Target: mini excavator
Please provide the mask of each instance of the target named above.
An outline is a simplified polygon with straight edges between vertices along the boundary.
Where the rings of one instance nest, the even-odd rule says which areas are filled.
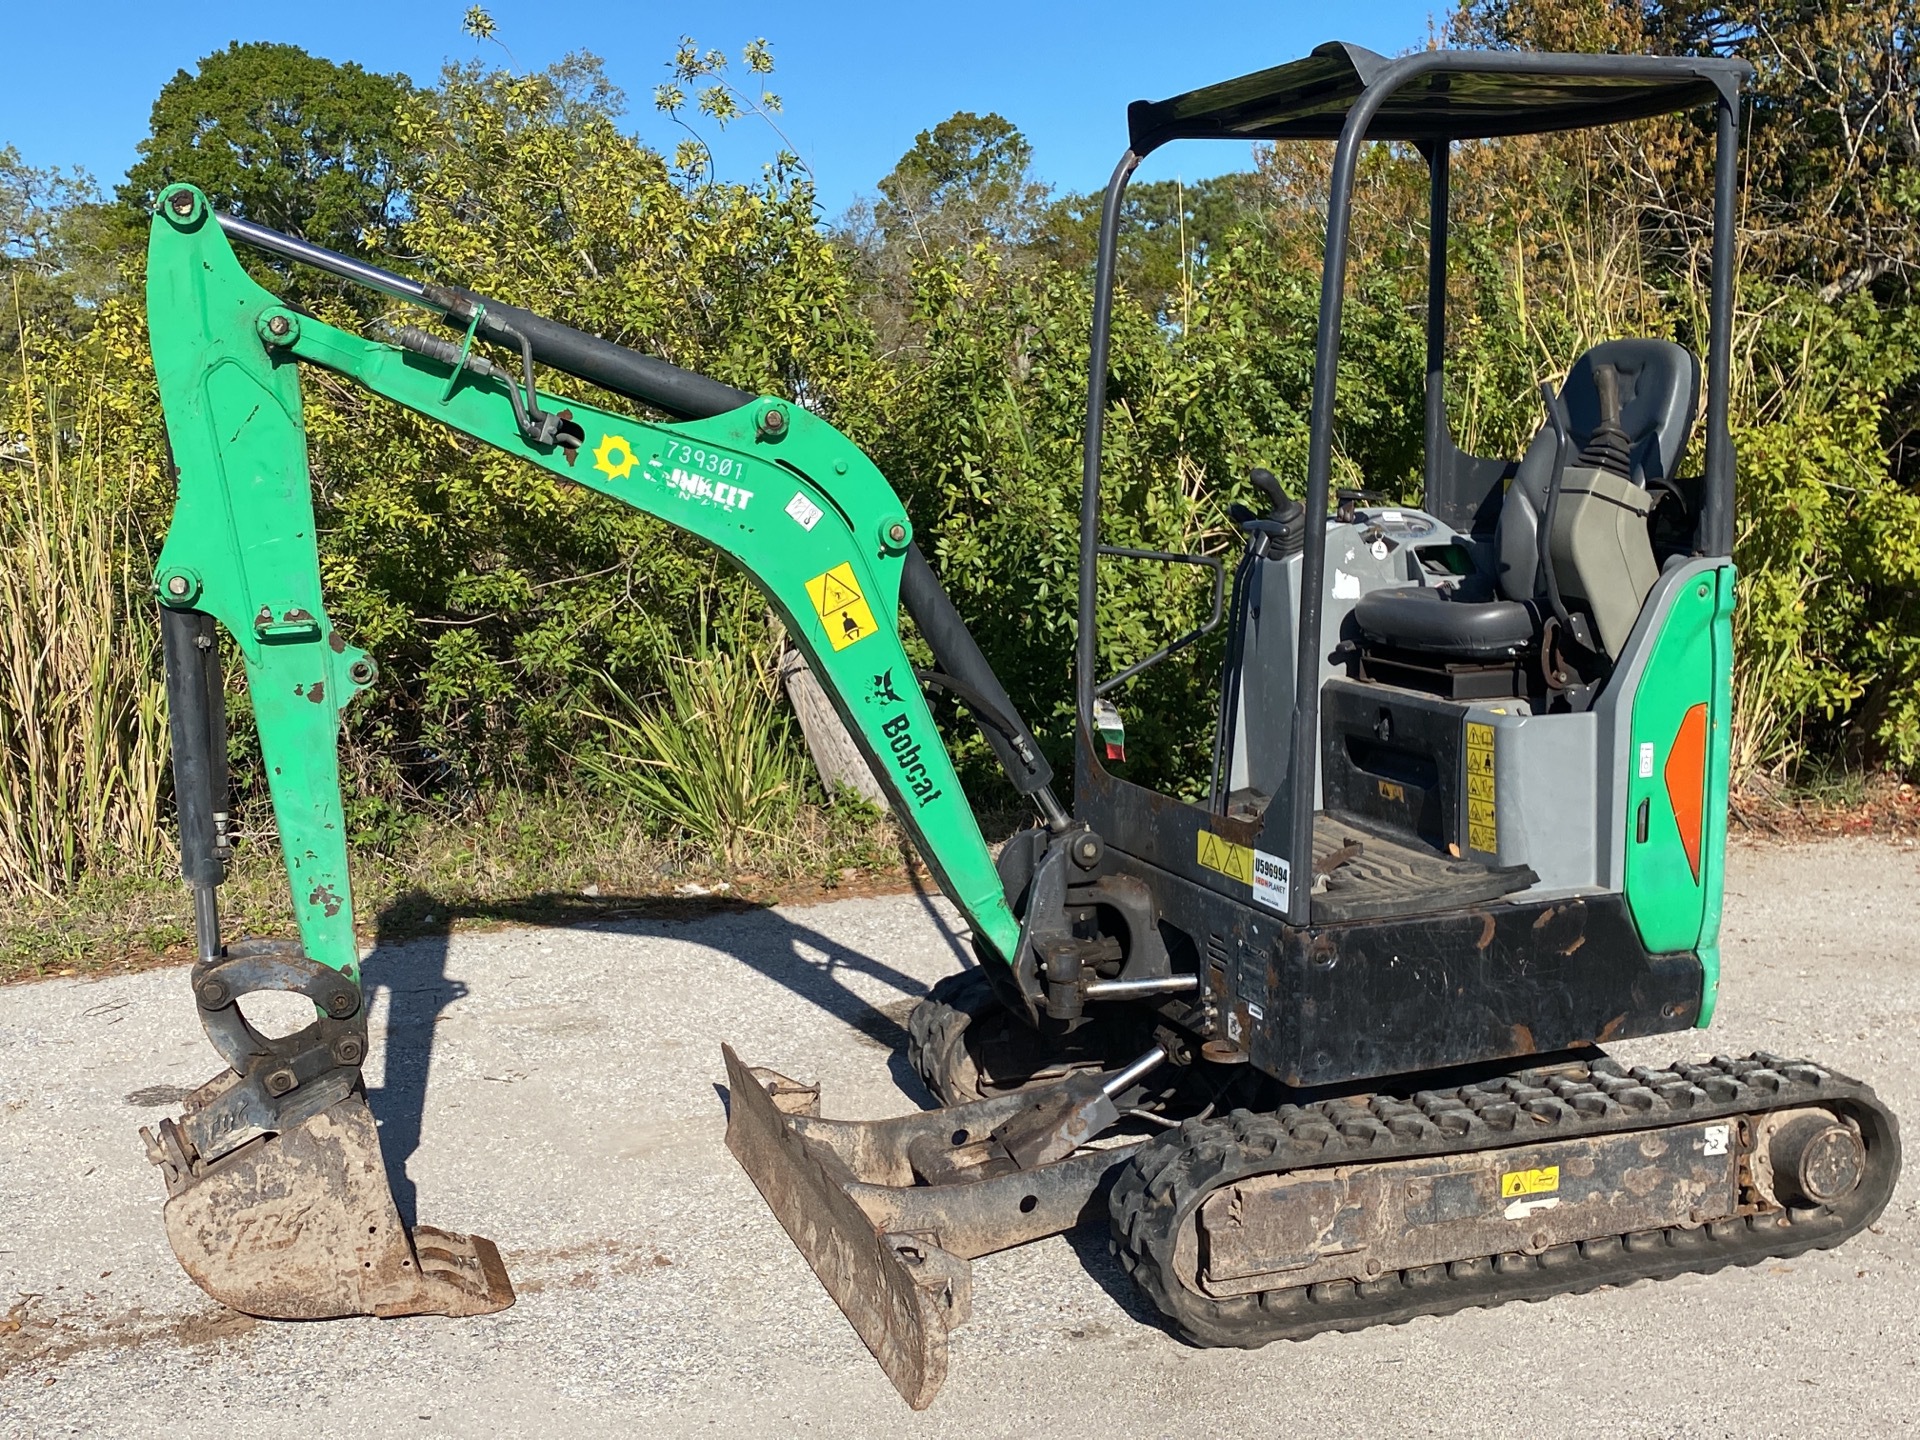
[[[821,1118],[818,1090],[724,1052],[731,1150],[909,1405],[928,1405],[946,1374],[948,1331],[968,1316],[970,1259],[1107,1215],[1117,1260],[1183,1337],[1237,1347],[1788,1256],[1845,1242],[1881,1213],[1900,1169],[1896,1120],[1866,1086],[1818,1063],[1768,1054],[1629,1067],[1600,1046],[1709,1024],[1717,997],[1729,754],[1735,460],[1728,425],[1738,98],[1751,69],[1739,60],[1431,50],[1396,59],[1333,43],[1296,62],[1129,110],[1129,143],[1106,191],[1099,235],[1081,502],[1073,805],[919,549],[905,507],[867,455],[799,403],[748,394],[505,303],[391,273],[214,211],[191,186],[164,190],[152,221],[148,286],[152,350],[179,489],[157,574],[183,863],[195,906],[197,1012],[226,1068],[145,1138],[167,1184],[166,1233],[189,1274],[219,1301],[259,1317],[486,1313],[512,1303],[512,1284],[491,1242],[400,1221],[360,1081],[367,1048],[336,752],[340,712],[376,675],[328,617],[321,590],[298,376],[313,365],[536,467],[659,517],[724,551],[762,589],[886,791],[895,815],[970,928],[978,965],[940,983],[911,1017],[911,1061],[943,1108],[874,1123]],[[1303,498],[1256,470],[1235,560],[1107,546],[1101,539],[1101,455],[1116,247],[1124,189],[1141,158],[1171,140],[1334,141]],[[1517,460],[1466,454],[1452,440],[1445,401],[1449,161],[1454,145],[1681,113],[1712,115],[1715,199],[1704,359],[1666,338],[1616,337],[1569,358],[1564,384],[1543,386],[1540,431]],[[1423,503],[1329,490],[1354,165],[1367,143],[1415,148],[1431,174]],[[217,896],[228,852],[219,626],[243,658],[300,938],[222,941]],[[1187,802],[1122,778],[1116,691],[1222,622],[1226,627],[1210,793]],[[1106,563],[1197,565],[1214,598],[1206,623],[1108,678],[1097,674],[1099,574]],[[248,278],[234,242],[365,285],[445,326],[368,340],[298,312]],[[1036,817],[995,854],[985,843],[924,693],[956,696]],[[239,1003],[264,990],[306,996],[316,1017],[294,1035],[261,1035]],[[535,369],[577,378],[655,418],[541,391]],[[936,662],[917,671],[901,641],[903,605]]]

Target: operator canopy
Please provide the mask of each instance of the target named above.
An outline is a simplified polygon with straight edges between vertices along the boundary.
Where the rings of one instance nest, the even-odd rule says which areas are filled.
[[[1408,78],[1383,99],[1366,132],[1371,140],[1448,141],[1585,128],[1644,118],[1722,99],[1732,104],[1742,81],[1754,72],[1744,60],[1685,57],[1544,54],[1512,51],[1433,50],[1394,60],[1353,44],[1335,41],[1320,45],[1306,58],[1157,101],[1135,101],[1129,108],[1130,149],[1142,156],[1170,140],[1190,138],[1243,139],[1337,139],[1350,111],[1371,86],[1393,71]]]

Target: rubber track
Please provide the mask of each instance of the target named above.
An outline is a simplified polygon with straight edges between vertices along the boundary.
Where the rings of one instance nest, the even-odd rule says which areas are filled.
[[[1199,1345],[1246,1347],[1493,1305],[1781,1258],[1840,1244],[1876,1219],[1890,1198],[1901,1164],[1896,1120],[1867,1086],[1811,1063],[1759,1053],[1745,1058],[1630,1070],[1611,1060],[1533,1070],[1454,1090],[1418,1092],[1410,1099],[1366,1095],[1187,1123],[1147,1144],[1123,1170],[1110,1197],[1114,1255],[1184,1336]],[[1224,1299],[1205,1296],[1179,1280],[1172,1261],[1177,1237],[1209,1193],[1243,1179],[1297,1169],[1442,1156],[1744,1116],[1804,1106],[1824,1106],[1858,1122],[1868,1157],[1860,1186],[1838,1206],[1731,1218],[1697,1227],[1671,1227],[1554,1246],[1538,1254],[1510,1253],[1395,1271],[1364,1281],[1325,1282]]]
[[[965,1033],[972,1022],[998,1005],[984,976],[974,969],[944,977],[935,983],[928,997],[915,1006],[908,1019],[908,1064],[944,1107],[984,1099],[978,1069],[965,1047]]]

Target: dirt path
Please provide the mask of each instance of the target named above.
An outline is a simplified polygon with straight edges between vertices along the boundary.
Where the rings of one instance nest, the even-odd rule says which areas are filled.
[[[1920,1425],[1920,1189],[1905,1179],[1880,1227],[1840,1251],[1779,1265],[1243,1352],[1198,1352],[1159,1330],[1090,1234],[1053,1240],[976,1263],[973,1322],[955,1335],[952,1378],[930,1412],[909,1415],[721,1146],[718,1039],[796,1076],[825,1077],[828,1114],[883,1115],[921,1102],[896,1057],[904,1015],[926,983],[961,963],[946,907],[904,895],[784,910],[417,939],[369,958],[376,1046],[368,1081],[404,1209],[499,1240],[522,1299],[495,1318],[258,1324],[214,1307],[175,1267],[159,1227],[160,1184],[133,1133],[216,1068],[176,970],[0,989],[0,1434],[350,1436],[400,1434],[789,1435],[1316,1435],[1882,1435]],[[1881,842],[1736,847],[1730,869],[1724,1001],[1713,1033],[1621,1048],[1635,1060],[1760,1048],[1804,1052],[1871,1081],[1910,1122],[1920,1111],[1913,1043],[1920,1030],[1920,850]]]

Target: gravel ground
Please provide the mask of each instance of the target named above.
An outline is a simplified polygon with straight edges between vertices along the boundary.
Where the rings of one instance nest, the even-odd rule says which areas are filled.
[[[259,1324],[213,1306],[174,1264],[159,1225],[161,1186],[134,1134],[215,1069],[178,970],[0,989],[0,1317],[0,1412],[0,1434],[94,1436],[488,1434],[1127,1436],[1196,1434],[1745,1436],[1906,1433],[1920,1423],[1917,1186],[1904,1179],[1880,1225],[1841,1250],[1795,1261],[1243,1352],[1197,1351],[1158,1328],[1090,1234],[1059,1238],[975,1262],[973,1322],[955,1334],[949,1382],[930,1411],[910,1415],[723,1148],[717,1040],[797,1077],[825,1077],[827,1114],[879,1117],[924,1102],[901,1062],[904,1016],[928,982],[964,962],[947,907],[908,896],[700,919],[467,935],[377,949],[367,963],[376,1044],[368,1082],[404,1212],[497,1239],[521,1293],[513,1309],[490,1318]],[[1871,1081],[1899,1114],[1917,1114],[1919,851],[1866,841],[1735,849],[1730,864],[1724,1001],[1711,1039],[1640,1042],[1615,1052],[1630,1060],[1667,1060],[1698,1046],[1801,1052]]]

